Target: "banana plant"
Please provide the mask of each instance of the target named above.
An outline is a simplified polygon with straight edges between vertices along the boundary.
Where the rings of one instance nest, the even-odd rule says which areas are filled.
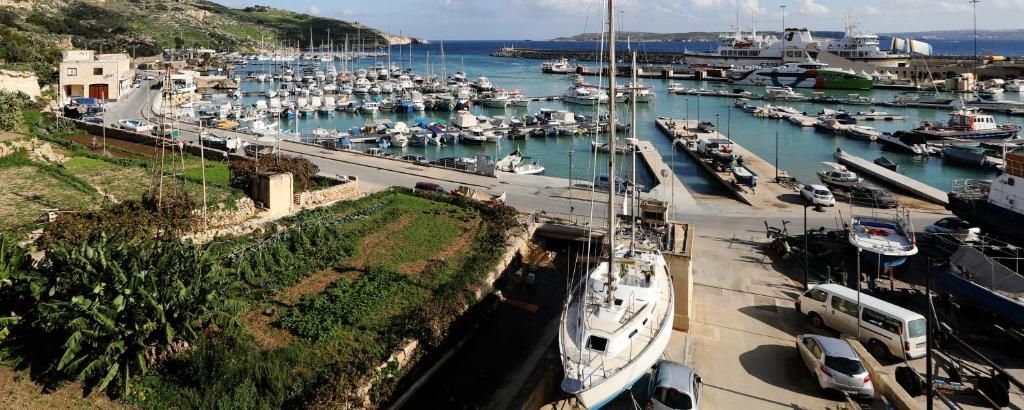
[[[15,312],[20,309],[19,300],[24,300],[25,292],[29,293],[38,288],[38,281],[31,264],[31,259],[26,250],[17,245],[15,240],[11,236],[0,233],[0,303],[0,340],[4,339],[9,335],[11,327],[19,323],[23,317]]]
[[[211,325],[234,327],[234,315],[245,306],[228,298],[234,283],[216,262],[208,257],[205,249],[178,241],[114,242],[102,236],[95,241],[76,245],[62,244],[50,250],[41,269],[48,287],[40,295],[34,326],[45,332],[62,337],[64,351],[57,364],[57,369],[94,385],[98,391],[106,390],[114,383],[122,394],[129,395],[132,378],[143,374],[176,343],[194,340],[199,330]]]

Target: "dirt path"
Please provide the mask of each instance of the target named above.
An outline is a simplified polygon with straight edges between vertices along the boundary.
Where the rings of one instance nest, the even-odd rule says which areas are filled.
[[[29,379],[27,370],[17,371],[4,366],[0,366],[0,408],[26,410],[79,409],[120,409],[131,408],[123,404],[112,401],[102,393],[94,393],[86,398],[82,394],[83,385],[79,382],[71,382],[64,385],[52,392],[43,392],[42,387]]]
[[[461,222],[462,233],[450,244],[439,252],[432,255],[428,259],[410,262],[400,265],[399,271],[411,274],[418,275],[424,272],[431,262],[436,261],[442,261],[460,254],[469,249],[472,241],[475,237],[483,221],[477,220]]]

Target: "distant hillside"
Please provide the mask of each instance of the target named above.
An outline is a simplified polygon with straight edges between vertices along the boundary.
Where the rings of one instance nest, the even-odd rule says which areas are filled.
[[[210,1],[192,0],[0,0],[0,66],[33,68],[44,83],[54,80],[61,50],[72,48],[87,48],[111,52],[126,52],[138,55],[156,55],[164,48],[183,47],[203,47],[221,50],[252,50],[263,44],[284,44],[307,46],[310,42],[310,30],[312,26],[313,43],[318,46],[327,40],[327,31],[339,46],[347,34],[354,45],[358,33],[366,46],[409,43],[410,39],[396,36],[354,23],[261,6],[234,9]]]
[[[938,31],[885,33],[884,36],[910,37],[923,40],[970,40],[974,38],[973,30],[968,29],[962,30],[948,30]],[[1009,29],[1005,30],[978,30],[978,38],[989,40],[1024,40],[1024,29]]]
[[[697,32],[675,33],[628,32],[620,32],[616,35],[624,42],[627,38],[631,41],[717,41],[720,32]],[[572,36],[558,37],[550,41],[596,41],[601,39],[604,33],[585,33]],[[825,31],[820,32],[813,32],[814,37],[833,38],[839,38],[843,36],[843,32]],[[759,33],[774,35],[779,37],[779,32],[775,31],[759,31]]]

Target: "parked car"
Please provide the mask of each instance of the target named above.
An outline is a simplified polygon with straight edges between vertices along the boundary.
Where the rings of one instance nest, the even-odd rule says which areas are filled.
[[[158,90],[162,88],[163,86],[163,81],[159,81],[151,85],[150,88],[152,90]]]
[[[964,242],[977,242],[981,233],[980,228],[973,226],[968,222],[958,217],[945,217],[930,225],[927,225],[924,229],[926,233],[934,235],[950,236]]]
[[[153,128],[153,126],[146,122],[142,120],[136,119],[122,119],[117,122],[117,127],[125,130],[142,133],[146,133],[150,132]]]
[[[422,190],[436,193],[440,194],[444,194],[448,191],[438,184],[430,182],[421,182],[416,183],[414,188],[417,190]]]
[[[797,311],[807,316],[815,326],[831,328],[845,334],[860,335],[860,340],[874,356],[884,358],[891,355],[896,357],[917,358],[925,354],[927,337],[926,332],[926,320],[922,315],[876,298],[838,284],[822,284],[814,287],[799,297],[795,303]],[[857,332],[858,321],[863,332]]]
[[[81,121],[88,123],[95,124],[103,124],[103,118],[98,116],[86,116],[81,118]]]
[[[851,202],[858,205],[880,208],[896,208],[899,204],[889,191],[883,188],[864,186],[853,187],[849,194]]]
[[[829,189],[823,185],[811,184],[806,184],[801,189],[801,196],[810,203],[817,206],[835,206],[835,201],[834,197]]]
[[[697,127],[699,131],[706,133],[712,133],[716,131],[716,127],[713,123],[705,121],[704,122],[700,122]]]
[[[807,368],[815,378],[820,388],[824,390],[837,390],[854,397],[867,398],[874,397],[873,384],[869,373],[852,347],[847,341],[830,337],[810,334],[796,336],[796,347]]]
[[[701,397],[702,381],[700,377],[694,369],[672,361],[662,360],[654,368],[649,389],[650,396],[646,408],[650,410],[699,410]]]

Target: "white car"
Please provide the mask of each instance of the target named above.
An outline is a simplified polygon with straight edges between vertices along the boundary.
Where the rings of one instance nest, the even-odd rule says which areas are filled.
[[[803,361],[821,389],[826,390],[837,390],[855,397],[868,398],[874,397],[873,383],[870,375],[861,362],[859,357],[847,341],[834,338],[810,334],[796,336],[796,346]]]
[[[802,186],[800,193],[810,203],[817,206],[835,206],[835,200],[830,190],[823,185],[811,184]]]
[[[153,129],[152,125],[142,120],[134,119],[122,119],[117,122],[117,126],[122,129],[135,132],[142,133],[149,133]]]
[[[977,242],[980,240],[979,236],[981,232],[980,228],[973,226],[968,222],[956,217],[946,217],[937,221],[933,224],[927,225],[924,229],[927,234],[938,236],[946,236],[954,238],[963,242]]]
[[[661,360],[655,367],[652,375],[648,393],[650,397],[645,408],[649,410],[700,410],[701,392],[703,384],[701,378],[694,369],[676,362]]]

